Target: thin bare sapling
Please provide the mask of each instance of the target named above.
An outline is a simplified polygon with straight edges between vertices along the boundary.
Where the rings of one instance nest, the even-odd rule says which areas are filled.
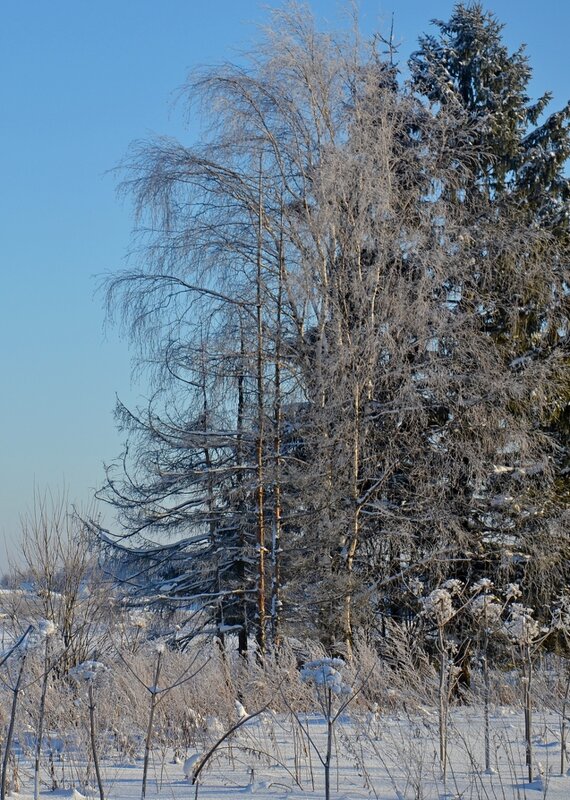
[[[483,682],[484,751],[485,767],[485,773],[493,775],[494,771],[491,762],[490,709],[490,685],[489,648],[492,637],[499,636],[503,633],[502,624],[502,616],[508,602],[512,598],[515,588],[511,585],[506,588],[506,597],[501,600],[493,590],[493,582],[487,578],[482,578],[470,588],[474,595],[469,610],[477,626],[478,650],[479,648]]]
[[[330,783],[335,727],[344,712],[362,690],[365,682],[355,691],[343,677],[342,670],[347,666],[341,658],[319,658],[305,663],[300,673],[302,681],[313,688],[317,706],[324,719],[326,727],[326,741],[324,754],[310,731],[308,725],[302,723],[299,713],[292,709],[288,702],[287,705],[303,734],[316,755],[323,768],[325,787],[325,800],[330,800]]]
[[[0,659],[0,666],[4,665],[13,656],[17,663],[15,681],[6,683],[12,693],[12,700],[9,724],[6,737],[4,754],[2,762],[2,770],[0,780],[0,800],[5,800],[6,796],[8,767],[11,753],[17,709],[29,648],[33,627],[29,626],[16,642]]]
[[[521,664],[521,680],[523,691],[523,700],[525,735],[526,762],[528,782],[533,784],[534,776],[532,729],[534,659],[552,630],[549,626],[540,626],[539,622],[534,619],[534,610],[519,603],[512,603],[508,609],[508,616],[505,622],[505,630],[511,641],[515,652]],[[513,584],[513,590],[519,588]]]
[[[76,681],[78,685],[86,688],[89,716],[89,731],[91,752],[100,800],[105,800],[104,790],[98,755],[97,740],[96,705],[96,693],[95,689],[99,687],[108,673],[108,669],[103,663],[93,660],[83,662],[70,670],[69,675]]]
[[[190,662],[172,682],[160,687],[165,655],[167,648],[166,643],[162,638],[151,643],[155,656],[152,677],[152,683],[145,682],[117,648],[117,654],[130,673],[136,680],[149,694],[149,711],[146,729],[141,792],[141,800],[145,800],[147,792],[148,774],[153,741],[155,713],[158,705],[171,691],[194,678],[208,663],[208,658],[197,666],[198,653],[191,658]]]
[[[52,657],[52,648],[51,643],[56,630],[54,623],[50,620],[41,620],[39,624],[39,630],[44,641],[40,700],[38,714],[38,723],[35,747],[34,762],[34,800],[39,800],[39,777],[42,746],[42,742],[44,727],[46,702],[49,677],[56,662]]]
[[[471,601],[471,598],[464,599],[465,588],[462,582],[451,578],[420,601],[423,607],[422,614],[431,622],[435,624],[435,640],[439,664],[438,675],[438,687],[437,691],[438,703],[439,756],[442,773],[442,778],[445,784],[447,776],[449,708],[454,676],[454,665],[451,655],[454,645],[446,636],[446,628]],[[459,605],[453,605],[457,597]]]

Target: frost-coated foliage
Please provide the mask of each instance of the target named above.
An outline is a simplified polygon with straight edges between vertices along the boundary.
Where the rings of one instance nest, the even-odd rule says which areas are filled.
[[[513,603],[509,609],[509,616],[505,624],[505,629],[510,639],[515,643],[519,645],[530,645],[536,642],[541,633],[547,632],[548,629],[541,629],[537,621],[533,618],[534,612],[532,608],[525,607],[519,603]]]
[[[445,624],[451,623],[446,581],[516,583],[525,589],[521,602],[541,615],[568,580],[569,549],[564,520],[565,418],[569,394],[564,362],[568,331],[568,182],[563,172],[570,145],[567,108],[538,125],[546,99],[531,103],[526,93],[531,70],[522,49],[511,54],[501,39],[501,25],[477,5],[458,5],[437,36],[423,37],[412,61],[412,87],[403,84],[393,63],[356,36],[320,33],[304,9],[275,10],[270,30],[245,65],[195,71],[184,89],[184,100],[210,123],[204,140],[194,145],[162,138],[135,144],[126,157],[124,191],[133,199],[140,232],[138,266],[109,280],[109,306],[129,330],[157,389],[148,409],[134,412],[119,404],[118,416],[129,437],[128,457],[111,467],[103,494],[118,510],[123,527],[111,532],[94,528],[109,557],[109,566],[139,602],[190,610],[179,637],[191,637],[196,626],[221,638],[238,633],[242,655],[254,635],[262,655],[284,634],[319,638],[329,655],[349,655],[359,630],[376,631],[387,617],[405,618],[416,613],[413,585],[421,581]]]
[[[424,611],[427,615],[434,617],[439,626],[443,626],[452,619],[455,613],[453,606],[452,596],[448,590],[444,588],[440,588],[432,591],[427,597],[422,599],[422,603]]]
[[[350,694],[351,688],[347,683],[343,681],[342,670],[345,666],[345,662],[341,659],[325,658],[311,661],[304,664],[300,672],[301,679],[318,687],[329,689],[336,695],[345,695]]]
[[[501,618],[504,606],[500,603],[494,595],[486,592],[475,597],[470,606],[471,613],[486,626],[492,627],[497,625]]]
[[[80,684],[83,683],[89,684],[100,683],[104,678],[108,672],[108,667],[99,661],[89,660],[79,664],[71,669],[68,674],[72,678]]]

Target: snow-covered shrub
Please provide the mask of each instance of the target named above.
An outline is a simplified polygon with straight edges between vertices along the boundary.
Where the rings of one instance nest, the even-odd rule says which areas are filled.
[[[94,660],[87,660],[72,668],[69,672],[69,676],[76,681],[79,685],[83,684],[87,685],[100,685],[109,671],[108,667],[101,662]]]
[[[530,646],[537,642],[542,633],[548,632],[546,630],[542,630],[538,622],[533,618],[534,610],[519,603],[512,603],[509,608],[509,614],[507,619],[504,624],[505,631],[511,641],[518,646]]]
[[[294,714],[299,726],[323,767],[325,782],[325,800],[330,800],[330,775],[333,753],[333,742],[335,725],[354,697],[354,691],[343,675],[346,665],[342,659],[325,657],[306,662],[300,673],[302,682],[313,688],[318,711],[322,714],[326,727],[326,747],[324,753],[319,749],[309,731],[308,723],[304,725],[299,715]]]
[[[323,689],[328,689],[336,695],[346,695],[351,693],[351,688],[343,679],[341,671],[346,665],[342,659],[336,658],[323,658],[305,663],[300,672],[301,679],[305,682],[313,684],[318,690]]]
[[[445,588],[439,588],[434,590],[426,597],[421,599],[424,614],[434,619],[438,627],[444,626],[452,619],[455,614],[452,597],[451,593]]]
[[[504,608],[504,604],[500,603],[495,595],[486,593],[477,595],[470,604],[469,609],[471,613],[476,620],[490,630],[496,629],[500,622]]]

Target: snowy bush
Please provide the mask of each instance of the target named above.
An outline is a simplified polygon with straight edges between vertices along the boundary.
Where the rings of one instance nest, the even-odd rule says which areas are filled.
[[[504,625],[505,630],[511,641],[518,645],[530,645],[536,642],[541,634],[541,630],[539,623],[533,617],[534,613],[533,609],[526,607],[519,603],[513,603],[509,608],[509,615]]]
[[[303,681],[314,684],[315,686],[330,689],[335,695],[345,695],[350,694],[351,690],[350,686],[343,681],[342,675],[340,670],[345,667],[345,663],[342,659],[334,658],[325,658],[307,662],[301,670],[300,674]]]
[[[422,605],[424,614],[433,618],[436,622],[437,626],[444,626],[452,619],[455,614],[452,597],[452,595],[447,588],[439,588],[434,590],[426,597],[420,600]]]

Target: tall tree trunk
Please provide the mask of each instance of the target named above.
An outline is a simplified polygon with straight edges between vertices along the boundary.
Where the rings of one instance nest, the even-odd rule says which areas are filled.
[[[258,430],[256,444],[257,489],[257,538],[258,560],[257,613],[257,636],[258,652],[261,658],[265,655],[266,649],[266,535],[264,508],[265,499],[264,486],[264,399],[263,368],[264,364],[263,351],[262,258],[263,218],[262,180],[261,157],[260,160],[258,222],[256,289],[256,313],[257,335],[256,370],[257,384],[257,420]]]
[[[344,599],[342,615],[342,630],[348,658],[352,658],[353,634],[353,623],[352,598],[354,587],[353,573],[355,557],[360,537],[359,477],[360,473],[360,396],[358,384],[354,387],[353,405],[354,425],[352,455],[352,505],[353,509],[352,528],[346,544],[345,563],[347,585]]]
[[[280,641],[281,606],[280,593],[281,527],[282,514],[281,497],[281,426],[282,422],[281,393],[281,364],[283,277],[283,241],[281,233],[279,244],[279,250],[277,304],[274,385],[274,447],[275,465],[274,488],[274,516],[272,534],[271,561],[272,572],[271,595],[271,616],[273,645],[278,649]]]
[[[245,531],[244,518],[246,512],[243,498],[244,468],[244,425],[245,403],[245,341],[243,325],[240,319],[240,366],[238,376],[237,434],[237,451],[236,455],[237,479],[239,497],[237,506],[238,514],[239,538],[240,547],[239,576],[242,594],[242,623],[238,635],[238,652],[243,657],[247,656],[248,646],[248,607],[246,585],[247,578],[246,571],[245,553],[247,544]]]
[[[208,524],[211,547],[217,553],[219,549],[217,539],[217,526],[215,516],[215,500],[212,473],[213,467],[210,448],[206,446],[204,450],[204,461],[206,469],[206,475],[207,497],[206,502],[208,513]],[[215,555],[215,583],[216,605],[215,620],[222,657],[225,657],[225,636],[221,627],[224,621],[223,609],[222,586],[220,571],[219,557]],[[201,384],[202,397],[203,425],[204,432],[208,431],[210,422],[209,417],[208,394],[206,384],[206,355],[203,343],[202,345]]]

